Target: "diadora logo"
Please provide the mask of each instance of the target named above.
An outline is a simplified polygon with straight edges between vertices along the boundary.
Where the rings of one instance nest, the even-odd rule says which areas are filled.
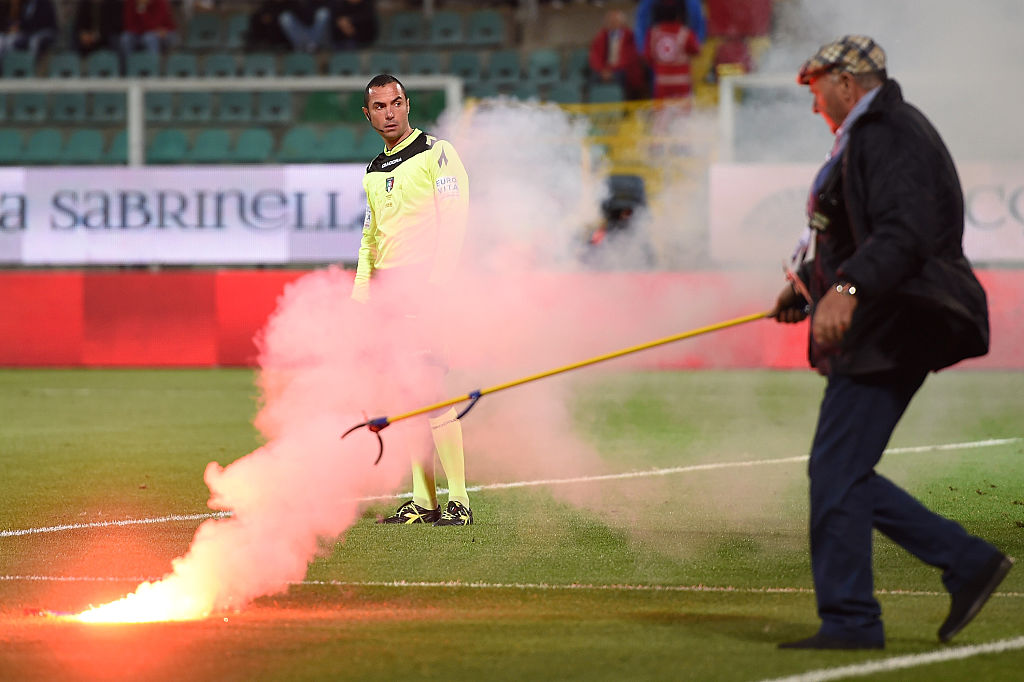
[[[390,177],[386,178],[385,185],[386,192],[390,193],[393,189],[395,180],[394,175]]]
[[[385,168],[400,162],[403,160],[400,156],[399,158],[393,159],[382,163],[380,167]]]

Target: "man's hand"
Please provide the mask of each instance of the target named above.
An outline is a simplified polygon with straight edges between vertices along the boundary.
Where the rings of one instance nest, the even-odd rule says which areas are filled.
[[[857,305],[857,298],[852,295],[839,293],[834,286],[829,288],[825,296],[818,302],[812,324],[812,335],[819,344],[827,346],[838,346],[842,340],[850,325],[853,313]]]
[[[787,283],[779,294],[773,309],[769,312],[768,317],[775,319],[780,322],[790,324],[799,322],[803,320],[808,316],[805,307],[807,303],[801,295],[797,293],[791,284]]]

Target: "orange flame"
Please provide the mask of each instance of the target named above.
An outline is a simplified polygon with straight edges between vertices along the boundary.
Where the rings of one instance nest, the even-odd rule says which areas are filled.
[[[86,623],[145,623],[150,622],[199,620],[208,617],[212,610],[212,597],[199,591],[191,595],[177,575],[171,575],[167,579],[153,583],[147,582],[141,584],[134,593],[123,598],[97,607],[93,607],[74,616],[75,620]]]

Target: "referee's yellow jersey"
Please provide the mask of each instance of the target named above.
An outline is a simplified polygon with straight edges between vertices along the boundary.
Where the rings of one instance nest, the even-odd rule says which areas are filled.
[[[449,278],[455,269],[465,234],[469,202],[469,185],[467,173],[454,147],[448,142],[414,129],[410,135],[391,150],[385,150],[368,165],[363,181],[367,205],[352,298],[367,300],[369,296],[369,282],[374,270],[421,264],[429,269],[428,283],[440,283]]]

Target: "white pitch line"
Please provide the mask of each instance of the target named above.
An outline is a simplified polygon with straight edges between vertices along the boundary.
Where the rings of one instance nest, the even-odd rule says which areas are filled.
[[[980,655],[1000,653],[1024,648],[1024,636],[981,644],[938,650],[926,653],[900,656],[841,667],[820,669],[786,677],[774,678],[761,682],[822,682],[852,677],[858,677],[944,662],[964,659]]]
[[[757,466],[799,463],[808,461],[807,455],[782,458],[711,463],[600,475],[487,484],[467,487],[469,492],[579,483],[621,480],[734,468],[748,468]],[[74,530],[198,520],[230,517],[232,512],[216,512],[179,515],[172,515],[150,518],[59,525],[47,527],[0,531],[1,538]],[[1016,443],[1024,438],[1010,438],[886,449],[885,454],[903,454],[991,447]],[[411,491],[406,493],[360,497],[357,501],[380,501],[412,497]],[[448,491],[438,489],[442,494]]]

